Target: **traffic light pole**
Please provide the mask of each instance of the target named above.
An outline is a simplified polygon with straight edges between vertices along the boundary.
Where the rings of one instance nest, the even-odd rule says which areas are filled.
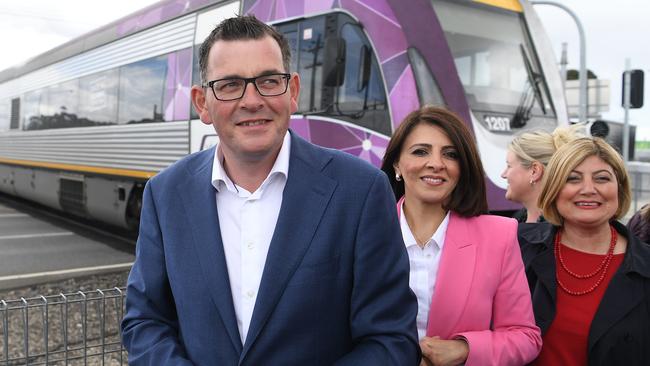
[[[624,116],[623,137],[623,141],[622,145],[624,162],[627,164],[629,160],[629,114],[631,95],[631,63],[630,58],[626,58],[625,62],[624,85]]]

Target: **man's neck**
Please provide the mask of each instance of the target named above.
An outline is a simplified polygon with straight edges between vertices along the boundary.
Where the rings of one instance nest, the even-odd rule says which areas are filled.
[[[222,164],[225,171],[228,176],[232,181],[236,185],[243,188],[249,192],[253,193],[259,188],[271,171],[278,156],[280,149],[279,149],[274,153],[259,159],[242,160],[229,157],[224,153]]]

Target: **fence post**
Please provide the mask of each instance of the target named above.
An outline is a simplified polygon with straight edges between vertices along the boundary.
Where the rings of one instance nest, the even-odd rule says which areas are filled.
[[[46,297],[41,295],[40,297],[44,304],[44,307],[42,312],[43,320],[43,331],[45,358],[45,364],[47,365],[49,362],[49,348],[48,343],[49,325],[48,318],[49,314],[48,303]]]
[[[21,301],[23,305],[23,313],[24,335],[24,343],[25,361],[25,365],[29,365],[29,325],[28,304],[25,298],[21,296]]]
[[[83,344],[83,350],[84,366],[88,365],[87,364],[87,298],[83,291],[78,291],[78,294],[82,297],[83,301],[82,310],[82,324]]]
[[[62,296],[64,306],[61,310],[62,314],[62,333],[64,352],[64,364],[68,366],[68,308],[69,304],[68,299],[63,293],[60,293],[61,298]]]
[[[113,288],[118,292],[119,296],[119,306],[116,306],[118,313],[118,322],[119,320],[120,322],[123,317],[124,299],[124,295],[122,291],[117,287]],[[117,328],[118,332],[118,339],[120,348],[119,350],[120,366],[123,365],[123,355],[124,349],[122,341],[121,332],[121,327],[119,323]]]
[[[4,348],[5,362],[5,366],[9,366],[9,348],[8,341],[9,343],[8,330],[8,308],[7,304],[5,300],[1,300],[0,304],[2,304],[3,312],[3,332]]]

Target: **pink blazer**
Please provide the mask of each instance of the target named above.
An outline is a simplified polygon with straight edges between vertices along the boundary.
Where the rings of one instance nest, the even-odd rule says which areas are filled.
[[[517,238],[517,222],[513,219],[489,215],[467,218],[462,217],[452,212],[450,218],[439,266],[435,288],[431,303],[427,331],[427,336],[438,336],[444,339],[463,337],[467,340],[470,349],[466,365],[525,365],[537,357],[542,345],[541,332],[535,323],[530,295]]]

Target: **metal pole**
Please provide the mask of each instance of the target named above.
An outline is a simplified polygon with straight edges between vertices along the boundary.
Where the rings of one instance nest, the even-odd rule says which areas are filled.
[[[574,20],[578,29],[580,41],[580,58],[579,81],[579,122],[585,122],[587,119],[587,80],[586,57],[586,40],[584,30],[580,21],[576,14],[571,9],[560,3],[553,1],[540,1],[536,0],[531,2],[532,5],[550,5],[558,7],[567,12]]]
[[[622,145],[624,162],[627,164],[629,160],[629,115],[631,92],[631,62],[630,58],[626,58],[625,62],[624,83],[624,110],[625,112],[624,117],[623,136],[623,140]]]
[[[568,59],[567,54],[567,43],[563,41],[562,46],[562,50],[560,62],[560,73],[562,81],[562,86],[563,90],[566,90],[567,70]]]

